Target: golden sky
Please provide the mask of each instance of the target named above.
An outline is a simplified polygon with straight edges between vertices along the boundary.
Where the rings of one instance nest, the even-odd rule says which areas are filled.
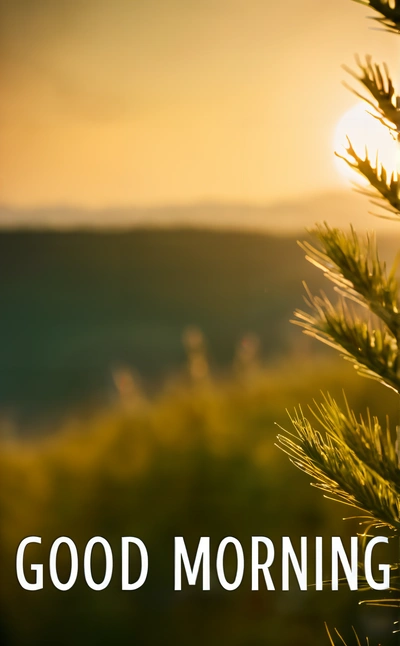
[[[371,30],[367,9],[349,0],[189,0],[11,0],[0,0],[0,67],[2,91],[0,110],[0,202],[14,206],[73,204],[92,207],[115,205],[148,205],[210,200],[268,203],[344,186],[333,160],[332,142],[335,126],[343,113],[357,100],[340,85],[346,75],[339,65],[353,63],[353,53],[372,53],[377,61],[387,60],[394,76],[399,76],[400,41],[394,36]]]

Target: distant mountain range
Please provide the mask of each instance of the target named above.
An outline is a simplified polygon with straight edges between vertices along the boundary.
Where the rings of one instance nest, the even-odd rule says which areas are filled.
[[[63,205],[39,208],[17,208],[0,205],[0,227],[7,228],[21,227],[38,228],[119,228],[143,226],[189,226],[207,228],[241,229],[286,234],[290,234],[300,232],[318,222],[327,221],[332,225],[341,226],[351,223],[358,229],[373,229],[389,232],[398,224],[370,215],[379,212],[379,208],[368,202],[368,199],[350,190],[339,192],[328,192],[294,200],[289,200],[271,205],[258,205],[234,203],[202,202],[185,205],[175,205],[147,207],[109,207],[101,209],[92,209]]]

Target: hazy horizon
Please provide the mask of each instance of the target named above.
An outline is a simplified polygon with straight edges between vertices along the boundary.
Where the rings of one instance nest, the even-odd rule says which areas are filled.
[[[226,201],[207,199],[175,204],[158,204],[143,206],[133,204],[129,206],[108,205],[102,208],[88,207],[77,204],[64,204],[44,205],[40,207],[16,207],[0,203],[0,230],[17,228],[66,230],[77,229],[104,230],[143,227],[177,227],[214,228],[256,231],[286,235],[296,234],[320,222],[329,221],[330,225],[344,227],[351,224],[358,230],[376,230],[382,233],[396,233],[399,225],[395,218],[391,221],[376,216],[376,214],[385,215],[385,211],[372,204],[367,198],[349,189],[340,190],[321,191],[297,198],[278,200],[272,204],[251,202]]]

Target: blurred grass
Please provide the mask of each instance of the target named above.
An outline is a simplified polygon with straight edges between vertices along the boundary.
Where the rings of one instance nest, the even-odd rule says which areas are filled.
[[[267,535],[279,545],[281,535],[289,535],[295,542],[302,534],[310,537],[355,534],[358,526],[340,521],[347,510],[325,500],[274,446],[275,422],[288,426],[285,408],[308,403],[322,385],[340,400],[342,386],[356,411],[369,406],[374,413],[395,413],[396,401],[389,391],[357,376],[339,360],[325,360],[280,362],[268,369],[254,365],[254,370],[239,370],[224,379],[214,380],[210,374],[198,380],[170,380],[158,395],[149,401],[138,388],[122,392],[121,401],[82,420],[72,418],[50,436],[33,439],[3,438],[0,449],[0,592],[2,644],[33,645],[105,644],[116,643],[193,645],[229,643],[233,646],[270,644],[308,646],[328,643],[322,621],[338,626],[346,638],[353,623],[361,634],[382,634],[382,620],[391,645],[389,616],[378,609],[358,610],[359,593],[298,592],[294,584],[290,592],[280,592],[280,567],[271,568],[277,591],[250,592],[249,568],[238,591],[226,593],[213,578],[211,592],[186,586],[182,592],[173,592],[173,537],[182,534],[193,551],[200,536],[210,536],[213,556],[221,538],[232,534],[242,542],[248,557],[251,535]],[[81,553],[90,537],[101,534],[113,545],[115,560],[114,578],[107,591],[91,592],[80,578],[75,587],[66,593],[54,590],[46,574],[49,546],[60,535],[71,536]],[[119,542],[122,535],[140,536],[149,550],[150,568],[148,580],[140,591],[120,592]],[[18,542],[27,535],[42,535],[44,545],[30,548],[30,557],[45,564],[45,583],[43,592],[25,592],[16,584],[14,560]],[[60,551],[60,578],[68,578],[68,558]],[[100,551],[95,558],[99,580],[102,572]]]

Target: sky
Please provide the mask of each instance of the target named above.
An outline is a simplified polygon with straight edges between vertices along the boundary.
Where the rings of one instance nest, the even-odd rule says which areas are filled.
[[[347,77],[340,64],[353,65],[354,53],[373,54],[375,60],[388,62],[395,78],[399,76],[400,43],[395,36],[369,29],[375,24],[365,18],[372,12],[349,0],[85,0],[0,0],[0,77],[2,86],[0,112],[0,203],[15,207],[77,205],[89,208],[136,205],[143,206],[211,201],[270,204],[345,186],[333,158],[333,139],[338,120],[357,100],[340,83]]]

